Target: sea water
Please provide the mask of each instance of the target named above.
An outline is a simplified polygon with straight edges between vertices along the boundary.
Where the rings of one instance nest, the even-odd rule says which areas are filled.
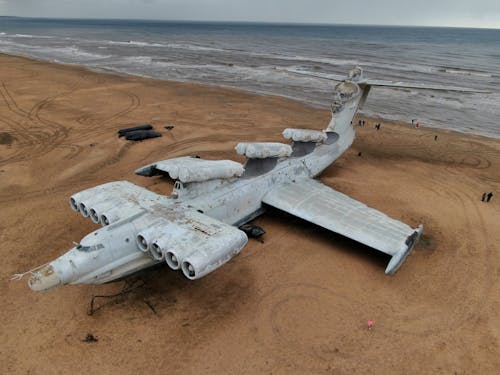
[[[311,25],[183,22],[126,20],[48,19],[0,17],[0,52],[25,55],[50,61],[79,64],[93,68],[102,68],[124,73],[169,80],[197,82],[221,86],[237,87],[255,92],[285,96],[320,107],[329,107],[335,82],[323,79],[299,75],[291,71],[325,75],[334,74],[345,75],[354,66],[361,66],[369,78],[414,83],[442,84],[491,91],[490,93],[475,93],[437,92],[428,90],[373,88],[362,112],[366,115],[411,122],[414,118],[424,125],[500,138],[500,30],[447,28],[338,25]]]

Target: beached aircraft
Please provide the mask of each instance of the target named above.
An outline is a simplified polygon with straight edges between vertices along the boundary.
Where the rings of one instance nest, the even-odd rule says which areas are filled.
[[[36,291],[47,290],[65,284],[99,284],[119,279],[162,262],[174,270],[181,270],[188,279],[198,279],[220,267],[240,252],[247,243],[248,237],[239,227],[265,212],[268,207],[274,207],[366,245],[391,256],[385,272],[391,275],[395,273],[415,246],[423,229],[423,225],[413,228],[324,185],[315,178],[350,147],[355,137],[355,130],[351,120],[365,100],[372,85],[402,87],[404,85],[364,79],[361,68],[355,68],[335,86],[332,108],[332,118],[325,130],[285,129],[282,135],[292,143],[239,143],[236,147],[237,153],[247,158],[245,165],[229,160],[205,160],[193,157],[179,157],[155,162],[136,170],[137,174],[144,176],[162,175],[175,181],[173,191],[169,196],[159,195],[126,181],[112,182],[81,191],[69,198],[70,207],[102,227],[87,235],[74,247],[58,258],[29,272],[29,286]],[[440,87],[431,87],[437,89],[452,89]]]

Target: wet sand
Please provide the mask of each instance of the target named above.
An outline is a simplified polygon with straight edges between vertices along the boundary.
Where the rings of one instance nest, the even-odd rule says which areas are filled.
[[[86,312],[92,295],[117,293],[124,288],[124,282],[100,286],[68,286],[45,293],[33,293],[24,281],[9,281],[10,276],[52,260],[97,226],[69,209],[68,197],[77,191],[114,180],[126,180],[168,195],[172,186],[159,178],[149,179],[132,174],[135,169],[156,160],[195,154],[211,159],[224,158],[243,161],[233,150],[238,141],[282,141],[281,132],[285,127],[326,128],[330,113],[279,97],[255,95],[236,90],[95,73],[79,67],[58,65],[0,54],[0,291],[3,303],[0,312],[0,372],[20,374],[93,373],[328,374],[375,373],[449,374],[494,373],[500,368],[500,141],[383,121],[379,132],[373,128],[378,119],[367,119],[366,127],[357,127],[358,135],[352,148],[321,175],[322,182],[411,225],[425,224],[423,239],[395,277],[384,276],[387,256],[286,214],[271,212],[254,221],[267,231],[263,243],[251,239],[239,257],[201,280],[192,282],[165,266],[134,278],[136,289],[115,299],[98,299],[97,306],[109,302],[89,317]],[[117,137],[116,129],[151,122],[164,137],[133,144]],[[481,193],[491,191],[496,195],[489,204],[481,202]],[[91,343],[82,341],[89,332],[99,341]],[[374,329],[367,330],[367,320],[375,321]],[[176,125],[171,132],[162,128],[167,124]]]

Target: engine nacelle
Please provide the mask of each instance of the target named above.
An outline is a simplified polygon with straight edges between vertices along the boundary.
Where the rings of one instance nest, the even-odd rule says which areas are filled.
[[[126,203],[118,207],[114,207],[106,211],[100,215],[100,223],[104,226],[106,226],[135,215],[145,211],[132,204]]]
[[[182,269],[181,267],[183,260],[194,252],[197,251],[197,247],[186,245],[180,242],[176,242],[175,246],[171,246],[167,251],[165,255],[165,260],[168,266],[174,270]]]
[[[116,183],[111,183],[98,186],[84,190],[72,195],[69,200],[70,206],[76,212],[80,211],[80,204],[84,201],[90,200],[94,197],[99,196],[99,192],[100,193],[105,190],[108,185],[114,184],[118,184],[118,182],[114,182]],[[86,202],[83,206],[87,209],[86,211],[88,217],[89,211],[87,204],[90,202]],[[96,201],[92,203],[97,203]]]
[[[118,199],[112,199],[106,201],[95,204],[90,208],[89,215],[93,222],[97,224],[106,225],[101,222],[101,217],[108,211],[112,209],[117,208],[124,203]]]
[[[160,261],[166,261],[169,267],[175,270],[180,269],[182,260],[198,248],[198,243],[204,241],[199,237],[198,233],[194,234],[192,230],[189,230],[174,222],[168,222],[168,225],[163,226],[161,233],[153,242],[150,246],[149,250],[153,258]]]
[[[98,205],[107,201],[101,197],[96,199],[96,197],[89,197],[82,200],[78,203],[79,211],[83,217],[90,217],[96,223],[100,222],[99,221],[97,216],[97,221],[93,218],[92,213],[91,207],[95,205],[97,206]]]
[[[140,250],[144,252],[150,251],[152,243],[168,230],[168,222],[162,219],[156,221],[146,228],[142,230],[137,234],[136,238],[137,244]]]
[[[220,267],[239,253],[246,244],[248,239],[245,233],[233,227],[230,228],[234,229],[230,231],[226,229],[223,234],[215,237],[210,237],[193,252],[182,261],[181,266],[183,272],[186,277],[192,280],[200,278]]]

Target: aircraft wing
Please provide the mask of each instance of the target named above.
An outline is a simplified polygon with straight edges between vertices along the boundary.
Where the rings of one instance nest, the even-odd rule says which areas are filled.
[[[167,197],[159,195],[126,181],[115,181],[84,190],[71,196],[70,205],[72,209],[100,224],[103,228],[86,236],[79,245],[87,251],[92,251],[119,241],[119,247],[123,246],[120,236],[129,236],[135,239],[139,252],[148,253],[157,261],[165,260],[172,269],[181,269],[188,279],[200,278],[218,268],[239,253],[246,244],[248,239],[245,233],[237,228],[202,213],[191,207],[173,202]],[[101,237],[110,236],[101,242],[95,243]],[[80,283],[82,279],[74,281]]]
[[[394,274],[412,250],[423,230],[422,224],[416,230],[402,222],[393,219],[384,214],[324,185],[316,180],[306,179],[283,185],[272,190],[262,198],[264,203],[284,211],[369,246],[392,256],[385,272],[387,274]]]
[[[126,181],[115,181],[84,190],[71,196],[70,199],[70,205],[73,210],[80,213],[85,217],[90,217],[95,223],[99,223],[103,225],[108,225],[129,216],[143,212],[142,203],[147,202],[150,204],[159,199],[157,195],[145,189]]]

